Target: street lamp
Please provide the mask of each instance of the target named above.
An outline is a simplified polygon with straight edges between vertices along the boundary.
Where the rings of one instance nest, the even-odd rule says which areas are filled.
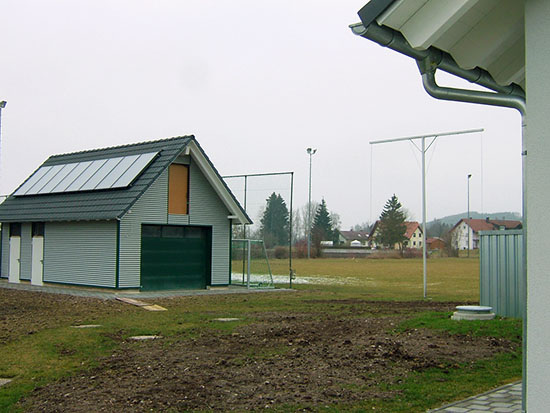
[[[468,238],[467,245],[468,251],[467,255],[469,259],[470,256],[470,233],[471,229],[470,216],[470,195],[469,197],[470,179],[472,175],[473,174],[468,174],[467,177],[467,209],[468,229],[467,227],[468,234]]]
[[[4,109],[7,103],[6,101],[0,101],[0,173],[1,171],[1,121],[2,109]]]
[[[305,150],[309,156],[309,186],[308,209],[308,221],[307,226],[308,224],[307,245],[307,258],[310,259],[311,251],[311,185],[312,157],[316,152],[318,150],[310,147]]]

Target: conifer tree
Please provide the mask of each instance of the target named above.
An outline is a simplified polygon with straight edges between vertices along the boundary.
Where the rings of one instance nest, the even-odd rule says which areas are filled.
[[[376,241],[381,244],[391,248],[397,243],[402,251],[403,243],[406,239],[405,235],[406,231],[406,226],[405,222],[406,216],[402,209],[402,206],[395,194],[386,202],[386,203],[380,216],[378,233]]]
[[[287,245],[289,241],[289,212],[285,202],[281,195],[273,192],[266,201],[266,207],[261,219],[261,234],[267,248],[270,248],[277,245]]]
[[[324,198],[317,208],[313,222],[312,229],[312,236],[313,242],[316,247],[319,247],[321,241],[328,240],[334,240],[335,236],[335,232],[333,228],[333,224],[328,210]]]

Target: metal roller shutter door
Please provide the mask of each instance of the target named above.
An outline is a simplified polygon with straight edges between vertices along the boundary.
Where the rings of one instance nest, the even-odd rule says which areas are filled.
[[[198,289],[204,289],[210,282],[211,264],[211,228],[205,227],[166,225],[142,225],[141,263],[141,290]]]

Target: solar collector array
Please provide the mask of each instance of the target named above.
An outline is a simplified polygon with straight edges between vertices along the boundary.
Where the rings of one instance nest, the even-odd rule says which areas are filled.
[[[159,152],[150,152],[141,154],[119,157],[40,167],[13,195],[18,196],[46,194],[120,188],[128,187],[137,177],[153,160]]]

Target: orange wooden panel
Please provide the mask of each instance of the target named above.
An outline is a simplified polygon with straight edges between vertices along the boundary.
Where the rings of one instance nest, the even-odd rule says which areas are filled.
[[[172,164],[169,168],[169,177],[168,200],[168,210],[169,214],[188,214],[188,205],[189,193],[188,189],[189,177],[189,169],[188,165]]]

